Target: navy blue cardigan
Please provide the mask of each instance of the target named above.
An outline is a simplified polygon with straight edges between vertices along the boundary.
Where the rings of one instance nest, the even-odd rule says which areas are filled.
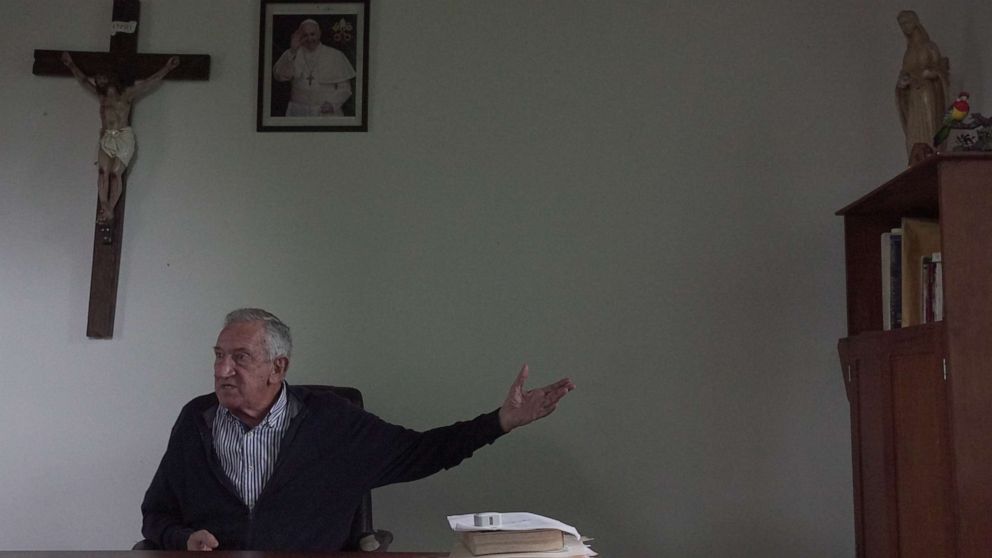
[[[219,550],[338,551],[347,541],[352,519],[364,493],[375,487],[418,479],[454,466],[503,434],[496,410],[473,419],[420,433],[386,422],[330,392],[314,392],[298,386],[289,386],[289,395],[303,404],[283,439],[274,470],[251,512],[240,499],[213,451],[211,426],[218,403],[214,393],[197,397],[184,406],[173,428],[166,452],[142,502],[143,536],[164,549],[185,549],[189,535],[200,528],[210,531],[220,542]]]

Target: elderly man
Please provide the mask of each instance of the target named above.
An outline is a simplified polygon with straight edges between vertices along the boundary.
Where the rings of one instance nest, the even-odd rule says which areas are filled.
[[[144,537],[161,548],[194,550],[233,549],[330,551],[341,549],[347,538],[352,518],[365,492],[377,486],[419,479],[455,465],[507,432],[550,414],[575,384],[566,378],[540,389],[524,390],[528,369],[524,365],[500,408],[467,421],[420,432],[390,424],[332,394],[312,392],[285,382],[292,346],[289,328],[275,316],[261,309],[242,309],[229,313],[214,348],[214,393],[195,398],[183,408],[173,430],[164,456],[142,503]]]
[[[286,117],[303,116],[342,116],[342,106],[352,95],[351,81],[357,74],[343,52],[321,43],[321,30],[316,20],[308,19],[302,22],[291,37],[291,47],[280,56],[273,69],[273,77],[278,81],[291,81],[291,95],[286,113]]]

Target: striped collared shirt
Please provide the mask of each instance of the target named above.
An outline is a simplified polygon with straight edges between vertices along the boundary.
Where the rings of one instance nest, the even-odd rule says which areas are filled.
[[[232,482],[243,502],[252,510],[265,484],[272,475],[283,436],[288,428],[291,419],[298,411],[298,403],[295,398],[287,396],[287,387],[284,381],[279,397],[263,419],[255,428],[250,428],[239,420],[225,407],[218,405],[213,424],[212,433],[215,450],[225,473]]]

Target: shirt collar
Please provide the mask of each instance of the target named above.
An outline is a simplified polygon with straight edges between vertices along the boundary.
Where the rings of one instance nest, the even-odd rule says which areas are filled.
[[[261,425],[267,425],[270,427],[275,427],[277,422],[280,421],[287,407],[287,385],[284,380],[280,389],[280,394],[275,403],[270,409],[266,416],[260,424]]]
[[[275,402],[266,415],[259,423],[256,427],[276,428],[278,424],[285,413],[287,408],[287,384],[284,380],[280,389],[280,393]],[[218,414],[224,417],[228,420],[234,420],[246,428],[248,427],[235,416],[224,406],[218,404]]]

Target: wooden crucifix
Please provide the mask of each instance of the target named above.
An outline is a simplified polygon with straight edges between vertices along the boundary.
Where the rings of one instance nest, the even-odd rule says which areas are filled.
[[[108,101],[106,94],[98,92],[101,112],[100,173],[107,173],[104,164],[108,159],[121,172],[113,177],[104,174],[98,178],[101,192],[98,196],[86,337],[98,339],[112,339],[115,319],[125,201],[128,148],[133,149],[133,137],[130,127],[130,98],[124,106],[117,97]],[[140,0],[114,0],[112,17],[110,50],[106,53],[51,50],[34,50],[33,74],[41,76],[81,76],[95,85],[98,80],[93,76],[101,76],[117,86],[114,95],[149,78],[176,80],[205,80],[209,78],[210,55],[137,54],[137,43]],[[108,203],[107,187],[111,179],[119,180],[119,197],[115,203]],[[116,120],[124,125],[108,131],[108,112],[116,107],[123,112]],[[116,195],[114,191],[109,197],[111,202]]]

